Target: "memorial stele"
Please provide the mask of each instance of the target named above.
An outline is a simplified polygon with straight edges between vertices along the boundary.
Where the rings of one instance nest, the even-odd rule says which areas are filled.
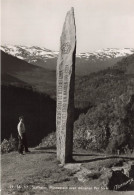
[[[64,164],[72,161],[73,143],[73,134],[74,112],[74,94],[75,72],[75,66],[76,44],[76,30],[74,12],[74,8],[71,8],[71,10],[67,12],[67,13],[63,27],[62,34],[60,38],[60,49],[58,58],[57,63],[57,96],[56,117],[56,126],[57,148],[57,159],[61,162],[59,163]]]

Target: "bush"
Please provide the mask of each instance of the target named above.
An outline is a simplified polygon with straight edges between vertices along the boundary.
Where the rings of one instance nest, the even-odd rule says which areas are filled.
[[[39,144],[40,145],[36,147],[38,148],[42,147],[49,148],[56,148],[56,133],[54,132],[51,133],[47,135],[49,136],[43,137],[45,138],[41,140],[43,141]]]
[[[9,139],[10,140],[4,139],[3,142],[1,144],[1,153],[7,153],[12,151],[16,151],[17,149],[17,142],[15,138],[13,138],[12,134]]]

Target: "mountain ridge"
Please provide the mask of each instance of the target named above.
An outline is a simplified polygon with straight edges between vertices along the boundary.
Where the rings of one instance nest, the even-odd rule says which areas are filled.
[[[76,55],[76,74],[79,75],[84,75],[92,73],[90,72],[95,72],[109,67],[113,65],[123,58],[134,53],[134,49],[132,48],[125,48],[121,49],[115,48],[106,48],[108,49],[104,49],[98,50],[94,52],[87,52],[81,53]],[[9,54],[18,58],[26,61],[31,64],[39,66],[43,68],[49,69],[52,70],[56,70],[56,66],[57,62],[58,52],[47,49],[43,47],[33,46],[22,46],[18,45],[18,46],[9,45],[7,46],[1,46],[1,50]]]
[[[55,97],[56,80],[56,76],[55,71],[46,69],[35,65],[30,64],[23,60],[17,58],[6,53],[2,51],[1,52],[1,69],[2,75],[1,73],[2,79],[2,84],[6,84],[7,85],[12,83],[14,85],[23,85],[27,87],[28,86],[32,87],[34,90],[42,93],[46,93],[49,95],[54,95]]]
[[[29,52],[30,55],[35,54],[39,56],[46,54],[51,54],[50,57],[57,57],[58,53],[59,53],[58,51],[54,51],[46,48],[45,47],[33,46],[15,45],[2,45],[1,44],[0,49],[7,53],[11,53],[10,54],[15,56],[19,58],[18,55],[20,51],[21,53],[21,49],[24,50],[26,51],[24,52]],[[76,54],[76,57],[84,57],[82,56],[88,57],[94,55],[98,56],[106,55],[106,54],[113,57],[121,57],[126,55],[130,55],[134,53],[134,48],[107,48],[105,49],[100,49],[95,51],[89,52],[82,52],[78,54]],[[44,50],[44,54],[43,52]],[[46,57],[48,57],[47,55]]]

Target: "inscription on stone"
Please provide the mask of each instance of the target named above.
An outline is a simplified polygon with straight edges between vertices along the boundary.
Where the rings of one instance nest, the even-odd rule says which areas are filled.
[[[73,137],[73,125],[74,119],[73,121],[74,105],[74,96],[75,64],[76,42],[76,30],[75,25],[74,12],[73,7],[67,14],[63,28],[62,34],[61,37],[60,50],[57,63],[57,98],[56,119],[56,125],[57,147],[57,159],[63,164],[67,162],[71,161],[72,157]]]
[[[69,77],[69,66],[67,65],[66,64],[64,70],[64,74],[63,76],[63,71],[60,70],[59,73],[59,77],[57,91],[58,92],[57,95],[58,102],[57,105],[57,122],[58,128],[62,128],[61,129],[63,132],[66,125],[67,111],[68,105],[67,103],[68,97],[67,98],[68,93],[68,87],[69,81],[68,83]]]
[[[61,50],[63,54],[68,54],[70,52],[71,48],[71,44],[68,42],[66,43],[65,43],[61,46]]]

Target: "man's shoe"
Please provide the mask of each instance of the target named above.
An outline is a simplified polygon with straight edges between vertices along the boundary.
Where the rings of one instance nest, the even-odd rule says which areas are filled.
[[[23,153],[19,153],[21,155],[25,155]]]
[[[30,153],[32,151],[27,150],[29,151],[25,151],[25,153]]]

